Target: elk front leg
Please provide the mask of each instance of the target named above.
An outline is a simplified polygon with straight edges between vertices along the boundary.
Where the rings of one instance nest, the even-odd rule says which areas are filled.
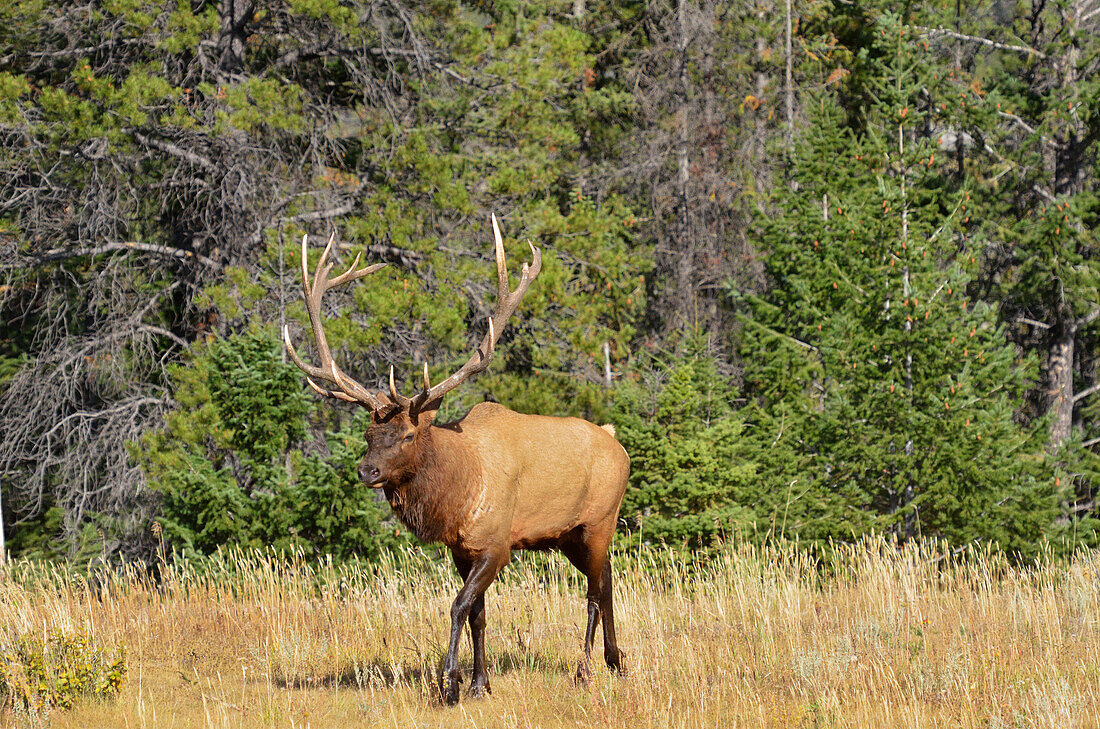
[[[469,621],[473,646],[473,677],[469,692],[471,696],[483,696],[491,693],[485,653],[485,642],[484,629],[486,621],[485,614],[485,598],[484,594],[474,603],[469,617]]]
[[[483,593],[473,604],[468,620],[470,627],[473,651],[473,678],[470,688],[470,696],[483,696],[491,693],[485,651],[485,642],[484,629],[486,621],[485,612],[485,597]],[[451,553],[457,569],[464,581],[469,577],[472,562],[456,554]]]
[[[484,553],[469,560],[470,566],[463,586],[460,590],[452,606],[451,615],[452,624],[448,651],[443,663],[439,685],[441,697],[445,704],[453,705],[458,701],[461,683],[461,675],[458,665],[458,654],[463,627],[467,620],[471,618],[475,605],[484,610],[484,594],[508,559],[506,550],[503,554],[491,553]],[[481,668],[487,683],[487,673],[482,655]],[[475,685],[476,687],[478,665],[475,659]],[[482,639],[482,654],[483,652],[483,633],[479,626],[478,632]],[[479,642],[475,640],[475,652]]]

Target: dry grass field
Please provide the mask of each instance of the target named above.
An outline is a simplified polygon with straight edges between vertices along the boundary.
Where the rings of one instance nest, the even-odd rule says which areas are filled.
[[[612,676],[600,664],[589,687],[573,687],[585,616],[580,581],[563,558],[518,557],[489,592],[487,639],[494,695],[446,709],[438,703],[433,678],[444,649],[450,602],[458,584],[449,564],[415,553],[373,569],[239,556],[226,557],[200,574],[191,567],[168,567],[159,585],[123,568],[98,574],[94,591],[83,578],[17,563],[0,573],[0,630],[13,631],[86,630],[104,645],[125,645],[130,668],[120,695],[111,702],[86,701],[49,717],[52,727],[588,727],[1100,727],[1100,556],[1085,552],[1072,562],[1013,567],[994,554],[973,553],[964,559],[921,548],[872,543],[839,548],[826,577],[794,548],[730,547],[695,573],[688,573],[672,552],[620,554],[616,563],[616,615],[630,674]],[[30,720],[9,713],[0,715],[0,726],[18,726]],[[462,656],[469,667],[468,639]]]

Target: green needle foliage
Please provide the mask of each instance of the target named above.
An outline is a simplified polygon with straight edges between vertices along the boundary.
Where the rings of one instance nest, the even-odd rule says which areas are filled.
[[[719,376],[713,356],[706,352],[705,342],[690,336],[680,352],[666,361],[655,357],[615,391],[612,417],[618,438],[631,456],[631,478],[621,511],[627,527],[638,531],[637,540],[696,546],[709,544],[720,538],[750,533],[759,514],[755,507],[756,465],[747,455],[742,415],[734,411],[732,400],[736,394],[727,379]]]
[[[774,202],[781,212],[762,226],[760,245],[770,251],[766,269],[774,284],[766,297],[748,299],[751,313],[744,334],[745,385],[754,400],[753,433],[768,464],[763,473],[773,488],[798,495],[784,512],[790,529],[810,539],[849,539],[873,529],[888,529],[901,535],[945,538],[955,544],[988,539],[1015,550],[1032,552],[1057,513],[1055,474],[1043,463],[1043,432],[1017,423],[1013,413],[1037,372],[1034,359],[1020,358],[1006,339],[995,309],[968,294],[983,240],[972,235],[966,223],[974,212],[969,178],[956,176],[932,139],[915,132],[943,122],[926,94],[940,91],[911,29],[887,15],[873,26],[877,75],[860,78],[867,103],[854,119],[844,118],[828,95],[813,102],[811,122],[795,147],[791,185],[781,187]]]
[[[774,14],[751,2],[596,0],[439,0],[418,6],[389,0],[172,1],[112,0],[89,4],[12,0],[0,9],[0,343],[0,471],[7,545],[17,555],[85,560],[154,556],[153,519],[173,549],[207,554],[225,543],[369,556],[402,541],[387,506],[355,480],[365,417],[309,395],[272,334],[285,323],[308,358],[308,322],[298,284],[302,235],[311,267],[335,230],[334,264],[386,262],[376,274],[326,295],[322,310],[335,359],[366,387],[383,387],[391,365],[408,394],[426,361],[433,383],[454,372],[484,333],[496,294],[490,213],[500,219],[512,281],[534,245],[542,250],[544,269],[504,332],[491,370],[446,398],[440,420],[454,419],[485,398],[528,412],[615,422],[635,469],[622,513],[635,539],[704,546],[725,535],[792,536],[811,543],[885,530],[898,537],[943,537],[956,544],[988,539],[1028,555],[1043,537],[1093,544],[1100,468],[1100,297],[1099,272],[1100,18],[1061,2],[795,3]]]
[[[342,559],[354,554],[371,557],[397,543],[397,530],[380,525],[389,507],[380,506],[373,490],[363,488],[356,479],[356,466],[363,449],[361,436],[366,424],[362,415],[318,445],[305,443],[306,419],[314,414],[314,399],[304,392],[298,369],[282,360],[280,341],[257,329],[224,340],[216,339],[194,348],[191,361],[172,370],[179,408],[170,414],[165,429],[148,434],[132,452],[161,498],[161,516],[157,519],[171,549],[207,554],[224,545],[304,550],[308,553],[325,552]]]

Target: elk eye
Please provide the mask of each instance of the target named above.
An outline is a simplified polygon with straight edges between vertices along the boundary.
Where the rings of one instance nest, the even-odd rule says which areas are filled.
[[[403,438],[402,443],[410,443],[414,439],[414,435],[413,433],[409,433]]]

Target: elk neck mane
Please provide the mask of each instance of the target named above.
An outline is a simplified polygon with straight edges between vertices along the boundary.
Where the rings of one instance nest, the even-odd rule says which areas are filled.
[[[385,484],[384,492],[396,516],[420,541],[450,543],[455,540],[471,499],[477,494],[477,482],[480,472],[477,455],[447,426],[433,426],[426,429],[421,436],[415,469],[408,479],[396,484]]]

